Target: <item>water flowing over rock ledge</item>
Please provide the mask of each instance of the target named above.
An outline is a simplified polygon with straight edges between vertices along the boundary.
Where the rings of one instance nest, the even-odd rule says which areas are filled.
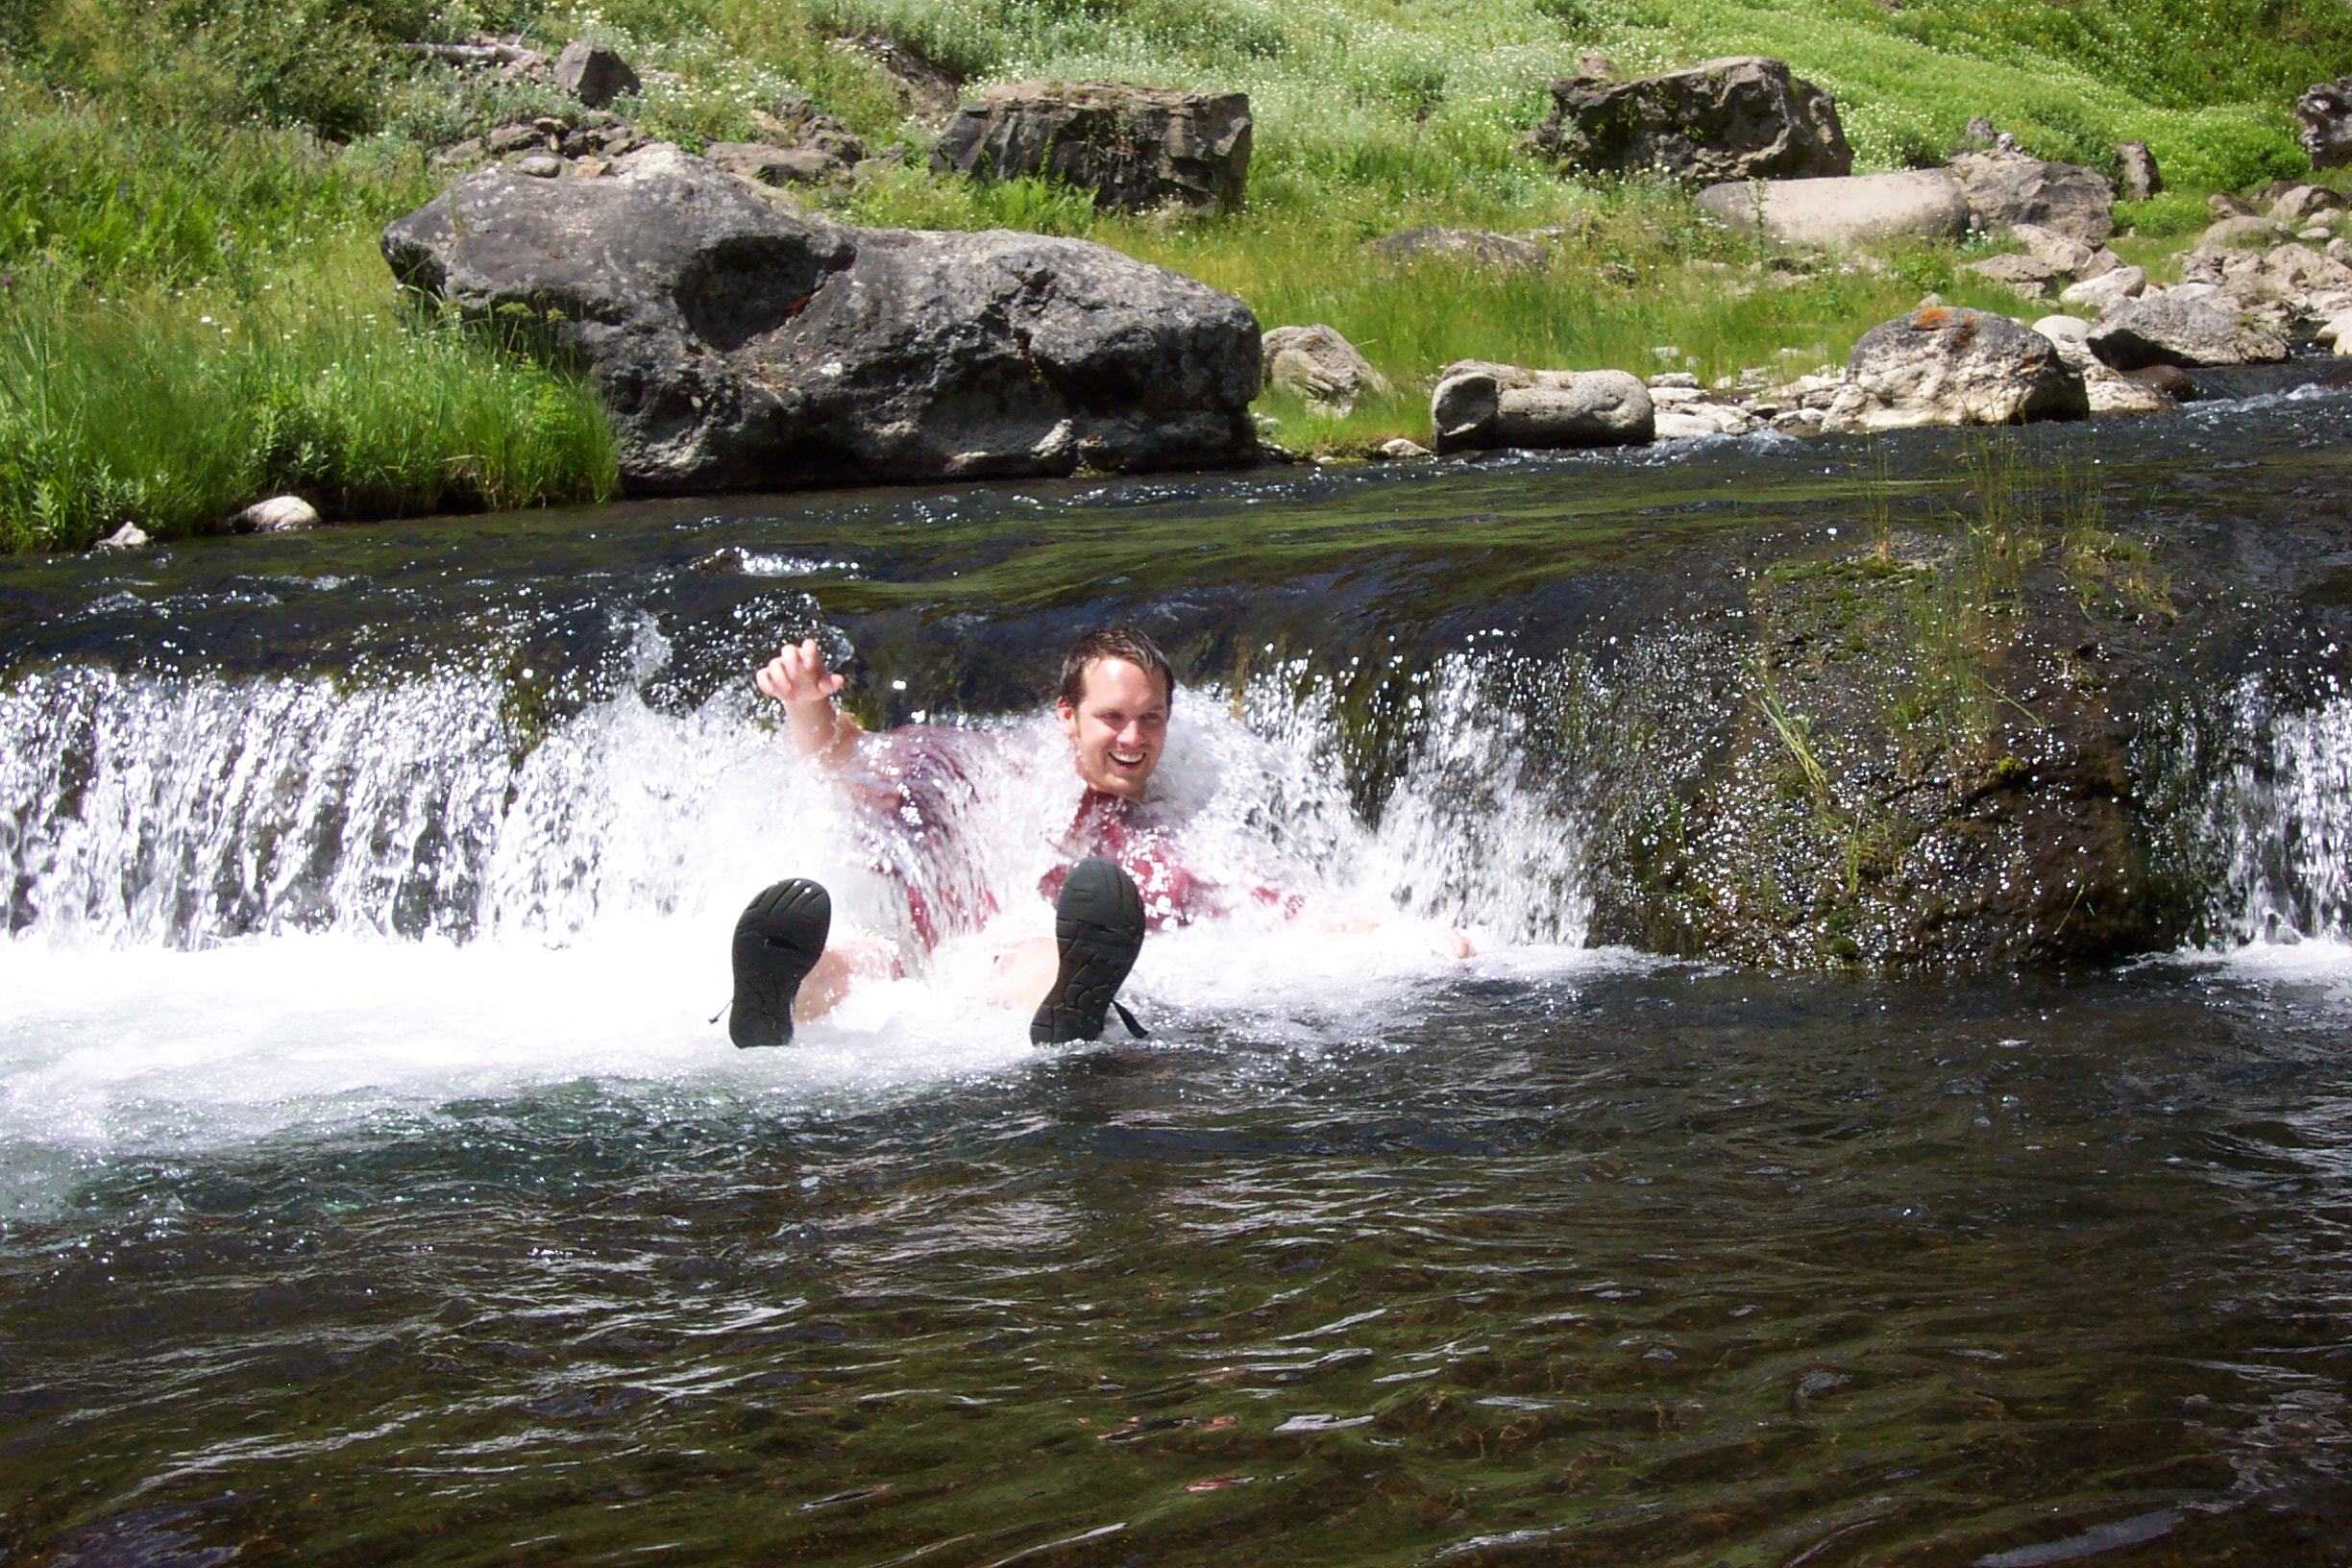
[[[2341,416],[2340,398],[2271,399],[2154,426],[2080,426],[1973,438],[1925,430],[1828,449],[1768,433],[1669,456],[1498,457],[1465,468],[781,499],[734,503],[646,502],[593,514],[178,547],[142,560],[12,567],[0,593],[0,800],[10,927],[181,945],[273,930],[545,931],[702,896],[742,861],[725,821],[754,808],[727,777],[770,755],[743,673],[782,637],[835,636],[870,722],[1032,712],[1073,626],[1134,617],[1178,649],[1265,843],[1408,914],[1482,926],[1496,942],[1612,942],[1778,968],[1927,969],[2095,962],[2188,943],[2345,933],[2345,719],[2352,630],[2343,477],[2315,439]]]

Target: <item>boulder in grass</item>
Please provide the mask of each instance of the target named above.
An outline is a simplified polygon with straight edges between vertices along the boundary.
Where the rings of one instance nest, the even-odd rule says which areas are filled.
[[[2297,101],[2293,110],[2302,127],[2301,136],[2315,171],[2352,163],[2352,76],[2312,86]]]
[[[1975,227],[1996,233],[2020,224],[2035,225],[2094,246],[2102,245],[2113,233],[2113,188],[2102,174],[2083,166],[2046,161],[2020,153],[1986,152],[1955,154],[1948,166],[1964,186]]]
[[[1874,327],[1858,341],[1849,362],[1848,380],[1825,419],[1825,431],[1878,430],[1934,425],[1996,425],[2087,416],[2090,403],[2081,378],[2067,366],[2056,346],[2044,336],[1998,314],[1963,308],[1930,306]]]
[[[1540,270],[1549,260],[1551,252],[1541,243],[1482,230],[1440,227],[1416,227],[1365,243],[1364,249],[1384,261],[1405,266],[1429,261],[1466,263],[1499,272]]]
[[[2121,186],[2118,193],[2120,199],[2133,202],[2146,201],[2165,188],[2154,156],[2144,141],[2127,140],[2118,144],[2117,151],[2122,173]]]
[[[2344,205],[2342,197],[2329,187],[2298,184],[2272,201],[2269,216],[2291,226],[2306,223],[2342,210]]]
[[[1442,369],[1432,398],[1432,416],[1437,453],[1511,448],[1541,450],[1647,444],[1655,436],[1655,410],[1647,389],[1637,377],[1623,371],[1570,372],[1534,370],[1480,361],[1460,361]]]
[[[1351,410],[1360,396],[1388,396],[1392,384],[1337,331],[1327,325],[1318,324],[1307,327],[1279,327],[1264,333],[1261,344],[1265,385],[1302,398],[1311,404],[1343,414]]]
[[[1017,233],[930,233],[849,228],[796,210],[670,144],[656,144],[618,160],[607,178],[535,181],[498,167],[461,178],[436,200],[383,231],[383,253],[402,284],[454,303],[470,317],[535,317],[559,351],[587,363],[613,423],[625,483],[639,493],[1069,474],[1083,465],[1108,471],[1249,466],[1259,453],[1249,410],[1261,375],[1258,323],[1238,299],[1089,242]]]
[[[812,145],[781,147],[764,143],[712,143],[703,154],[709,162],[738,176],[775,188],[820,186],[848,179],[853,166],[826,149]]]
[[[558,55],[553,75],[555,87],[576,97],[588,109],[603,109],[620,96],[640,92],[642,85],[636,71],[611,48],[575,39]]]
[[[1202,94],[1107,81],[1033,81],[994,87],[955,110],[933,146],[932,168],[985,181],[1041,177],[1089,191],[1100,208],[1143,211],[1170,206],[1237,211],[1244,203],[1253,127],[1248,101],[1243,93]]]
[[[2029,299],[2041,299],[2050,284],[2064,282],[2067,275],[2063,270],[2028,254],[1999,254],[1970,264],[1967,270],[1991,282],[2002,284]]]
[[[2294,233],[2287,225],[2272,218],[2248,215],[2225,217],[2209,226],[2200,237],[2199,247],[2225,250],[2266,250],[2291,240]]]
[[[1584,172],[1655,175],[1696,183],[1753,180],[1801,180],[1850,175],[1853,159],[1829,93],[1793,77],[1786,61],[1763,57],[1731,57],[1625,83],[1585,75],[1552,82],[1553,115],[1520,143],[1523,151]]]
[[[2126,302],[2106,316],[2086,340],[2094,353],[2109,366],[2126,373],[2160,364],[2187,367],[2273,362],[2288,358],[2289,345],[2283,332],[2248,315],[2228,294],[2174,289],[2149,293]]]
[[[1762,233],[1782,245],[1846,251],[1864,244],[1895,238],[1954,238],[1966,233],[1971,214],[1964,188],[1948,170],[1933,169],[1856,176],[1757,183],[1732,182],[1711,185],[1693,198],[1698,209],[1731,227]]]
[[[2060,292],[2062,304],[2088,308],[2102,316],[2112,311],[2123,302],[2144,292],[2147,281],[2144,269],[2135,266],[2125,265],[2075,282]]]

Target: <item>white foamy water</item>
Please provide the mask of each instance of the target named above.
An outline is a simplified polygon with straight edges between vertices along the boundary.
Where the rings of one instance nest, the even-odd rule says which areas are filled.
[[[1032,1061],[1024,1015],[990,1000],[994,957],[1009,942],[1050,934],[1040,876],[1056,864],[1081,793],[1059,729],[1043,715],[992,723],[951,744],[951,786],[917,796],[933,817],[918,830],[851,798],[860,783],[890,782],[893,748],[845,781],[796,760],[759,699],[731,691],[684,715],[658,713],[627,690],[526,747],[502,718],[497,684],[466,674],[347,692],[323,681],[137,678],[84,669],[32,677],[0,698],[0,857],[15,935],[0,946],[0,1137],[18,1207],[35,1201],[58,1161],[232,1146],[583,1080],[750,1107],[873,1100]],[[1293,701],[1287,671],[1246,693],[1182,692],[1159,782],[1187,866],[1240,894],[1236,913],[1151,939],[1125,995],[1158,1028],[1308,1047],[1375,1040],[1439,988],[1478,974],[1568,973],[1614,961],[1582,954],[1575,823],[1517,779],[1512,718],[1478,711],[1476,668],[1464,660],[1430,683],[1434,743],[1406,774],[1380,832],[1350,811],[1320,694]],[[817,877],[835,894],[837,940],[869,939],[907,966],[903,978],[868,982],[785,1051],[737,1052],[710,1017],[726,1001],[726,938],[748,894],[786,874]],[[935,953],[915,938],[900,887],[911,883],[937,909],[963,909]],[[1445,953],[1458,926],[1484,953],[1466,965]]]

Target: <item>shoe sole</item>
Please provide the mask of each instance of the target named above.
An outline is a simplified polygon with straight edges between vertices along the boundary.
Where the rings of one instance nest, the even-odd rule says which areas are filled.
[[[830,925],[830,899],[823,886],[806,879],[795,878],[776,883],[756,895],[738,918],[732,943],[734,992],[729,1013],[729,1038],[740,1048],[788,1044],[793,1036],[792,1009],[798,988],[823,952]]]
[[[1032,1019],[1030,1035],[1033,1044],[1098,1040],[1114,1000],[1139,955],[1144,934],[1144,915],[1139,894],[1131,878],[1112,861],[1090,857],[1073,869],[1058,899],[1056,928],[1060,966],[1054,987]]]

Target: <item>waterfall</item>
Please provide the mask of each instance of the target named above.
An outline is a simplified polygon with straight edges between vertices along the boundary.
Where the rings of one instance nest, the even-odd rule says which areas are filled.
[[[564,945],[607,924],[727,910],[775,875],[818,875],[854,918],[904,940],[904,900],[889,885],[918,882],[933,902],[967,907],[1034,886],[1077,798],[1059,730],[1038,714],[967,722],[992,739],[964,764],[950,855],[924,853],[788,752],[774,708],[741,683],[680,714],[649,706],[642,689],[668,652],[645,633],[636,678],[612,697],[534,731],[494,675],[457,672],[372,686],[319,676],[148,675],[83,666],[31,674],[0,694],[0,872],[10,932],[84,945],[200,949],[237,939],[328,932],[466,943],[497,937]],[[1280,884],[1355,916],[1403,915],[1482,929],[1490,942],[1578,942],[1584,927],[1577,803],[1528,772],[1524,716],[1482,698],[1492,657],[1458,654],[1424,671],[1414,689],[1414,745],[1385,786],[1381,825],[1369,828],[1352,807],[1333,687],[1297,664],[1259,673],[1240,690],[1184,690],[1160,777],[1187,815],[1187,852],[1226,881]]]
[[[2258,682],[2242,689],[2236,707],[2243,738],[2214,788],[2212,821],[2221,884],[2216,893],[2215,935],[2224,942],[2291,942],[2308,938],[2352,940],[2352,698],[2334,697],[2306,711],[2268,714]]]

